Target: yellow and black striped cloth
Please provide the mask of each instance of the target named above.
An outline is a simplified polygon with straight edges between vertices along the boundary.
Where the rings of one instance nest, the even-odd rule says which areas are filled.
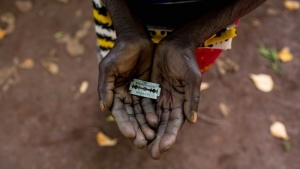
[[[115,41],[117,37],[113,26],[112,21],[105,7],[101,2],[101,0],[93,0],[93,13],[95,24],[95,28],[97,36],[98,56],[101,58],[105,57],[113,46]],[[226,50],[231,49],[232,38],[236,37],[236,24],[232,24],[219,32],[206,41],[201,48],[206,48],[219,49]],[[173,31],[169,29],[162,29],[148,26],[149,34],[151,36],[153,43],[157,43]]]

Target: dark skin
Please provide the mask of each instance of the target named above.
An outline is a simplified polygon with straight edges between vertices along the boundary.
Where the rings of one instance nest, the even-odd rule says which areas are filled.
[[[132,140],[135,146],[142,148],[149,144],[148,147],[154,159],[160,159],[163,153],[171,149],[175,142],[180,130],[184,123],[185,119],[190,123],[195,123],[197,119],[197,112],[199,108],[200,88],[202,80],[202,76],[196,61],[194,51],[210,37],[217,32],[262,4],[266,0],[229,0],[220,2],[207,12],[186,24],[175,29],[171,35],[165,38],[159,43],[155,50],[151,41],[147,35],[147,31],[142,23],[129,9],[125,0],[102,0],[106,7],[112,18],[114,26],[116,30],[118,38],[115,46],[108,55],[103,59],[99,65],[99,88],[100,106],[101,110],[110,110],[123,134]],[[160,84],[162,90],[159,98],[152,104],[151,100],[130,95],[128,84],[135,78]]]

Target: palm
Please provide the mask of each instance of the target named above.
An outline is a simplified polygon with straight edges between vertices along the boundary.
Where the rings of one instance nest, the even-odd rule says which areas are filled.
[[[155,137],[155,133],[148,125],[148,124],[152,127],[156,127],[157,123],[157,118],[155,115],[153,107],[150,100],[146,99],[141,99],[138,97],[130,95],[129,84],[134,78],[149,81],[152,61],[152,46],[137,44],[139,43],[131,43],[117,42],[115,46],[99,65],[99,69],[100,73],[99,78],[99,96],[101,101],[100,106],[102,105],[102,109],[106,109],[111,110],[121,132],[127,137],[131,139],[138,148],[142,148],[147,145],[147,140],[151,140]],[[146,116],[145,118],[144,112]]]
[[[159,159],[162,153],[170,149],[175,142],[181,128],[184,123],[185,119],[194,124],[197,117],[196,113],[198,106],[200,94],[201,75],[195,59],[194,54],[192,51],[176,47],[172,44],[167,42],[161,42],[155,52],[152,74],[152,81],[160,84],[162,89],[159,97],[156,102],[156,112],[160,120],[160,124],[157,133],[157,137],[150,146],[153,157]]]

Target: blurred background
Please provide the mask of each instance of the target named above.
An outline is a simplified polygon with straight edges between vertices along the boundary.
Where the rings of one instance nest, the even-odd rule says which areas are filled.
[[[206,87],[202,92],[198,124],[185,124],[173,149],[165,154],[160,161],[153,161],[147,149],[139,150],[134,147],[131,142],[122,136],[117,127],[108,114],[100,113],[97,91],[97,79],[98,75],[96,51],[92,12],[92,2],[79,0],[0,0],[0,148],[0,169],[54,169],[58,168],[87,169],[149,169],[153,168],[172,169],[200,168],[209,169],[299,169],[300,143],[300,31],[300,18],[299,1],[271,0],[240,20],[237,37],[233,42],[233,49],[223,53],[221,59],[203,76]],[[99,138],[100,131],[114,140]],[[112,146],[103,146],[103,141],[108,142]],[[263,76],[253,76],[263,74]]]

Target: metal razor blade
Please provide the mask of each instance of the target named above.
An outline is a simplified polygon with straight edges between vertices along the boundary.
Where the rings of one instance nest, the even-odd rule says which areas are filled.
[[[140,79],[135,79],[130,83],[129,90],[130,90],[132,95],[135,95],[148,98],[155,99],[160,95],[161,89],[159,86],[160,85],[155,83],[139,80]]]

